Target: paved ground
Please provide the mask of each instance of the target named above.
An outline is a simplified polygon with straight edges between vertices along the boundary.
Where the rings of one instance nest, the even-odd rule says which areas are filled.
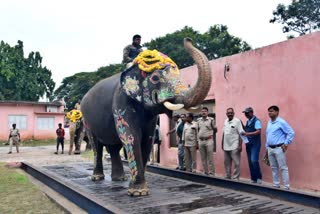
[[[52,167],[59,165],[71,165],[71,166],[80,164],[87,165],[89,161],[92,164],[88,159],[84,158],[80,155],[69,155],[67,151],[68,151],[69,146],[67,143],[65,146],[65,154],[54,154],[56,148],[54,145],[50,146],[28,147],[20,147],[20,153],[16,153],[14,149],[12,154],[7,154],[10,147],[0,147],[0,162],[27,162],[39,167],[43,167],[49,169]],[[59,204],[66,208],[70,213],[84,213],[84,211],[77,207],[72,203],[68,201],[62,196],[43,185],[38,181],[34,180],[29,176],[32,182],[39,186],[47,195]],[[80,176],[81,177],[80,182],[85,177],[86,181],[92,172],[92,166],[85,168],[85,169],[90,168],[91,170],[90,172],[86,169],[84,177]],[[172,208],[170,206],[162,204],[157,204],[158,211],[163,209],[167,210]],[[126,195],[125,191],[126,191],[127,184],[126,182],[119,193]],[[179,207],[180,210],[187,213],[191,211],[182,207]],[[200,214],[201,213],[205,213],[209,210],[198,210]],[[200,192],[203,192],[203,186],[199,187]],[[136,210],[136,213],[143,213],[142,210]],[[305,212],[298,208],[298,213]],[[107,201],[110,203],[115,203],[115,201]],[[151,210],[145,209],[146,213],[147,213]],[[156,181],[162,180],[157,177]],[[211,213],[217,210],[210,210]],[[176,198],[185,198],[180,196]],[[136,200],[130,198],[127,200]],[[194,189],[196,189],[198,193],[198,187]],[[198,195],[197,196],[198,198],[202,198]],[[188,206],[193,206],[192,203]],[[208,195],[204,196],[208,198]],[[293,210],[294,206],[291,207]],[[107,180],[103,182],[107,182],[108,178]],[[173,193],[171,191],[170,195]],[[84,148],[81,149],[84,151]],[[83,147],[85,146],[83,143]],[[125,197],[126,199],[129,197]]]
[[[251,213],[268,214],[320,214],[319,210],[315,208],[305,207],[300,205],[278,200],[264,196],[260,196],[228,189],[201,184],[148,172],[147,171],[146,176],[150,190],[150,195],[143,197],[131,197],[127,195],[127,189],[129,185],[129,181],[121,181],[117,182],[111,181],[111,162],[104,162],[105,181],[92,182],[90,178],[93,168],[92,162],[68,163],[57,165],[43,166],[42,169],[48,174],[53,175],[65,185],[86,193],[93,201],[98,201],[105,206],[109,207],[111,206],[117,209],[116,213],[147,214],[162,214],[181,213],[190,214],[194,213],[201,214],[217,213],[234,214],[247,214]],[[129,168],[125,167],[126,176],[129,176]]]

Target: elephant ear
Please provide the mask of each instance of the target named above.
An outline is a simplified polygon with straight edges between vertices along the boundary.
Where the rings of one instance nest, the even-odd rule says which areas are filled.
[[[132,66],[132,67],[124,71],[121,75],[120,81],[121,85],[121,89],[122,91],[133,99],[139,101],[137,102],[142,102],[142,96],[141,79],[142,78],[140,74],[133,68],[137,66]]]

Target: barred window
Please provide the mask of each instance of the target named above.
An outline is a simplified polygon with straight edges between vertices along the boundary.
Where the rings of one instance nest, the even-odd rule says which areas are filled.
[[[12,128],[12,124],[16,124],[16,128],[21,130],[26,129],[27,129],[27,116],[25,115],[9,115],[8,118],[8,127],[11,128]]]
[[[53,117],[37,117],[37,128],[40,130],[51,130],[55,128],[54,126],[55,122],[55,118]]]

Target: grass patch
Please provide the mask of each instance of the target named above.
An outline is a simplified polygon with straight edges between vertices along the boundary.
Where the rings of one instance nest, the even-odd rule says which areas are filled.
[[[23,214],[28,213],[65,213],[59,206],[54,203],[45,195],[40,191],[38,187],[34,185],[29,181],[28,177],[23,174],[19,169],[8,168],[4,166],[4,163],[0,163],[0,197],[1,201],[0,206],[0,213],[19,213]]]
[[[81,156],[85,158],[90,160],[91,161],[95,160],[94,159],[94,155],[93,150],[91,150],[87,151],[81,152]]]
[[[82,157],[87,159],[91,161],[94,161],[94,154],[93,150],[91,150],[87,151],[81,152],[81,155]],[[103,151],[103,160],[106,156],[110,156],[109,155],[106,151]]]
[[[56,139],[40,140],[35,140],[29,139],[31,140],[24,140],[20,142],[20,146],[28,146],[32,147],[39,146],[56,145]],[[0,146],[7,146],[4,144],[8,142],[6,141],[0,141]]]

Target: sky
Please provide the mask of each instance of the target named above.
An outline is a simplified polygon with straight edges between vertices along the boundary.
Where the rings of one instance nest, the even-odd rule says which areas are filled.
[[[196,0],[162,0],[158,1],[136,0],[53,0],[0,0],[0,39],[12,46],[16,45],[18,40],[24,41],[24,51],[26,56],[32,51],[38,51],[43,58],[42,65],[51,70],[53,79],[56,83],[56,89],[64,78],[79,72],[88,72],[95,71],[100,67],[116,63],[121,63],[123,48],[132,42],[132,36],[139,33],[142,37],[142,43],[147,42],[174,32],[188,26],[202,33],[206,32],[211,25],[222,24],[227,26],[230,34],[238,37],[247,42],[254,49],[286,40],[286,34],[282,33],[281,24],[269,24],[273,12],[279,3],[287,5],[291,3],[291,0]]]

